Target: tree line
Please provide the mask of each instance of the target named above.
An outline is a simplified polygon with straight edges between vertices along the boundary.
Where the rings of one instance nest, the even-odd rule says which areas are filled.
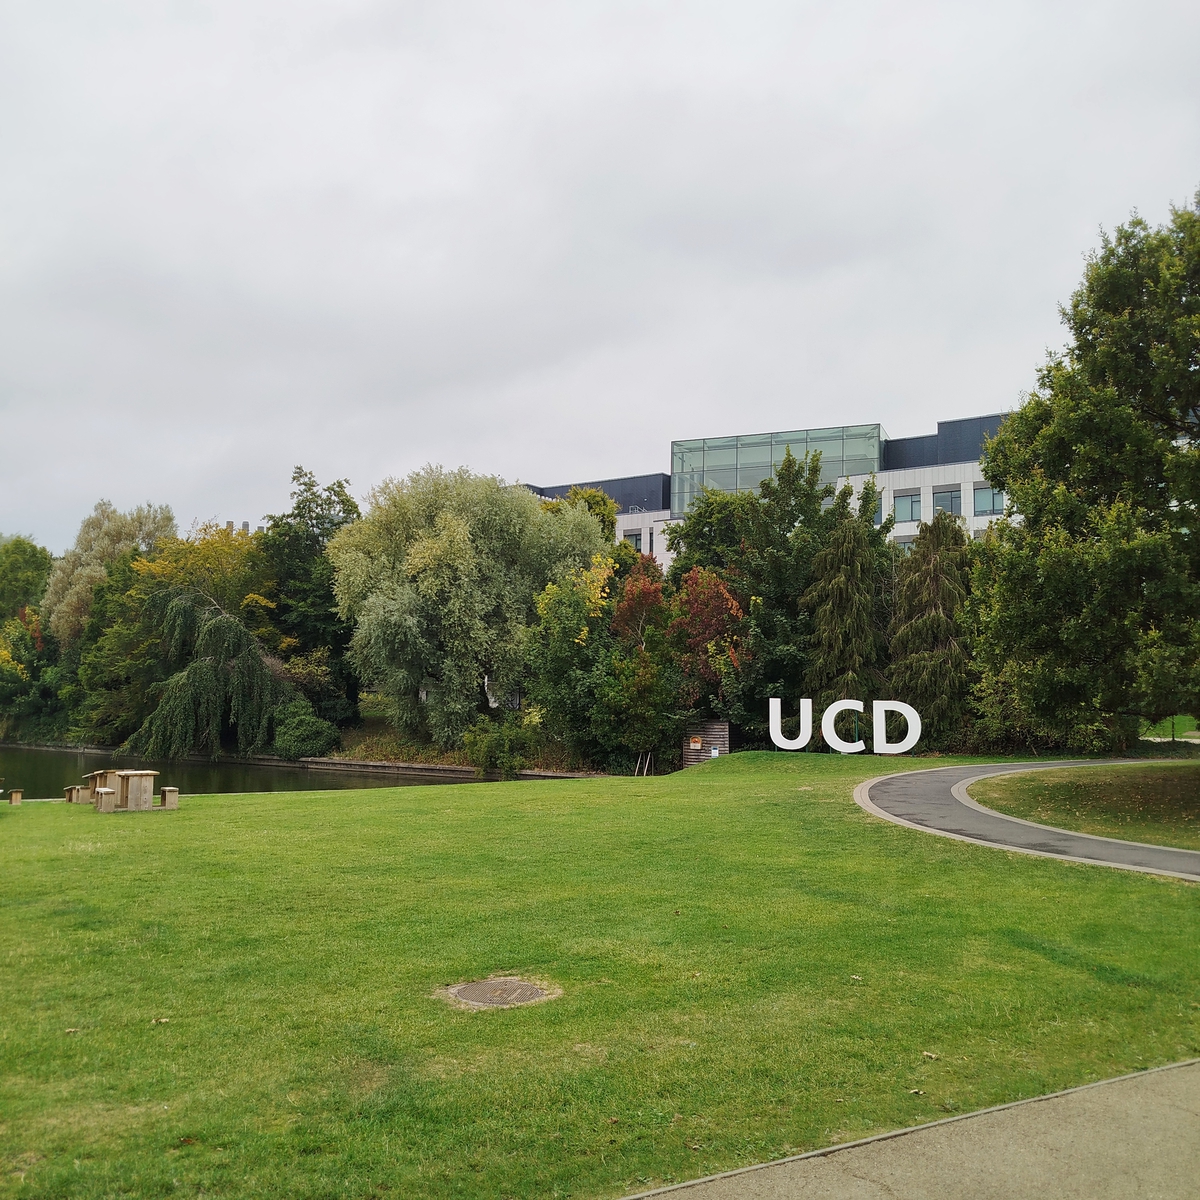
[[[728,719],[743,746],[768,746],[767,699],[777,695],[790,715],[801,700],[902,698],[923,713],[926,750],[1122,750],[1145,722],[1200,709],[1200,216],[1196,205],[1178,208],[1160,229],[1135,217],[1101,242],[1063,314],[1071,341],[1039,370],[1036,386],[985,447],[984,476],[1008,497],[1008,512],[975,541],[949,512],[922,524],[909,548],[891,542],[892,518],[876,523],[878,491],[821,484],[819,457],[786,458],[756,494],[704,491],[669,533],[670,571],[614,539],[616,504],[592,489],[549,502],[492,477],[430,467],[374,488],[361,512],[344,479],[324,486],[300,467],[293,474],[292,507],[255,535],[207,525],[180,536],[169,509],[147,505],[124,514],[102,501],[82,524],[74,547],[59,559],[20,536],[0,543],[0,737],[112,745],[159,757],[208,752],[323,754],[357,721],[363,688],[380,697],[402,736],[511,772],[553,746],[579,765],[626,771],[652,757],[659,770],[677,764],[683,732],[703,719]]]

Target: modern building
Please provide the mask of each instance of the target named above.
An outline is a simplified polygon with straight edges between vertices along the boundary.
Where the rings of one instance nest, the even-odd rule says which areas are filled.
[[[873,474],[882,494],[878,518],[891,511],[896,517],[893,539],[904,544],[915,536],[919,522],[942,508],[964,517],[970,533],[980,533],[992,518],[1003,513],[1004,497],[986,484],[979,464],[984,442],[997,431],[1005,413],[939,422],[936,434],[891,440],[880,424],[856,425],[678,441],[672,442],[671,518],[680,519],[703,486],[731,492],[757,491],[761,483],[781,463],[788,448],[796,458],[820,451],[821,481],[841,486],[848,481],[857,493]]]
[[[789,448],[797,459],[819,451],[821,481],[841,486],[849,482],[857,495],[872,475],[881,491],[877,523],[889,512],[896,516],[892,539],[901,544],[912,542],[920,523],[942,509],[964,517],[970,535],[978,536],[996,516],[1002,515],[1006,498],[986,482],[979,464],[985,440],[996,433],[1005,413],[939,422],[935,434],[897,439],[889,438],[880,423],[672,441],[670,475],[654,474],[530,489],[545,498],[564,498],[572,486],[599,488],[615,499],[619,507],[616,536],[655,558],[665,571],[673,559],[666,546],[666,527],[681,519],[704,486],[728,492],[757,492],[763,480],[769,478]]]

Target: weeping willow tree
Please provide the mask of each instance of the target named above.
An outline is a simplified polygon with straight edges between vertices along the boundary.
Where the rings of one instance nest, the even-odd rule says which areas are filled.
[[[157,758],[173,758],[196,752],[217,756],[221,750],[223,733],[228,725],[236,729],[238,751],[244,754],[260,752],[271,746],[275,710],[296,697],[295,689],[272,668],[274,664],[246,624],[199,590],[181,586],[155,596],[160,624],[172,661],[189,660],[185,666],[167,680],[158,706],[126,743],[131,752]]]

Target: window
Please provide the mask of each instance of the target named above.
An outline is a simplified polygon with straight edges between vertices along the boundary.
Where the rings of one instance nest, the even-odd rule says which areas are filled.
[[[1003,515],[1005,504],[1005,496],[1002,491],[989,487],[975,487],[974,492],[974,515],[978,516]]]
[[[909,538],[896,538],[895,543],[900,552],[905,555],[911,554],[915,538],[907,537]]]
[[[953,515],[961,515],[961,490],[956,488],[952,490],[938,490],[933,492],[933,503],[934,513],[947,512]]]
[[[894,514],[897,522],[921,521],[921,497],[919,492],[905,495],[896,495],[894,502]]]
[[[883,497],[881,493],[877,498],[877,502],[873,518],[873,525],[880,526],[883,521]]]
[[[629,531],[624,534],[624,540],[632,544],[633,548],[640,553],[642,548],[642,530],[636,530],[634,531]]]
[[[649,554],[653,557],[655,552],[654,545],[654,529],[652,525],[649,530]]]

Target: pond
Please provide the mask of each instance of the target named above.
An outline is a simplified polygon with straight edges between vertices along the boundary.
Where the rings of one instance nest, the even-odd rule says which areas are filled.
[[[62,798],[65,786],[83,783],[82,777],[92,771],[111,766],[159,771],[155,792],[160,785],[177,786],[183,795],[280,791],[302,791],[423,785],[470,781],[452,776],[395,772],[364,772],[230,761],[151,761],[103,752],[0,746],[0,789],[22,788],[26,799]]]

